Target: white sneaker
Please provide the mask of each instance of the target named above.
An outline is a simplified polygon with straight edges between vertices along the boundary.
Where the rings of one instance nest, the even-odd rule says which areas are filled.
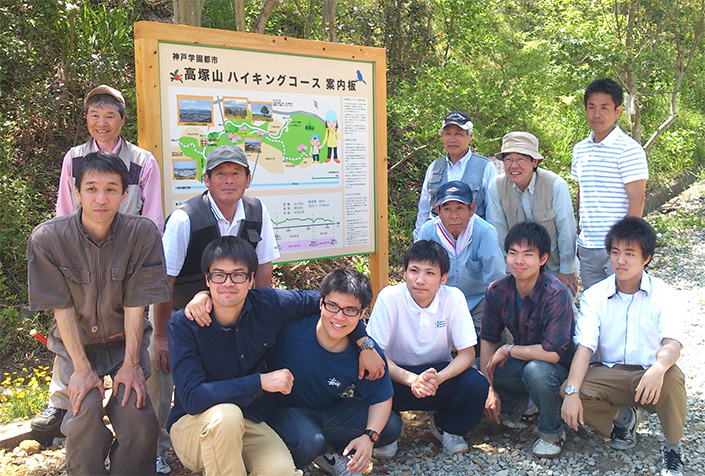
[[[535,442],[532,448],[533,455],[540,458],[558,458],[562,451],[565,441],[565,432],[561,431],[559,441],[555,442],[551,442],[539,437]]]
[[[396,439],[395,441],[387,445],[373,449],[373,457],[380,459],[391,459],[395,457],[398,450],[398,443]]]
[[[435,423],[435,415],[431,417],[429,426],[430,432],[443,444],[443,449],[446,453],[453,454],[466,453],[469,448],[462,436],[448,433],[439,429]]]
[[[337,453],[328,453],[317,457],[314,461],[319,467],[323,471],[333,476],[362,476],[363,473],[347,471],[347,458]]]
[[[168,474],[172,471],[170,467],[164,458],[160,456],[157,456],[156,461],[156,473],[161,474]]]

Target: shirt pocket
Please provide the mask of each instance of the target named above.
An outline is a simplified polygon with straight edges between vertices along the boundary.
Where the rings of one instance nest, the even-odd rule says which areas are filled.
[[[556,217],[556,214],[554,210],[545,210],[543,211],[537,211],[533,213],[533,217],[535,222],[539,223],[551,221],[554,221]]]
[[[90,270],[85,268],[65,267],[59,266],[59,269],[67,280],[68,280],[72,283],[79,284],[87,284],[91,282],[91,275]]]
[[[120,282],[124,281],[126,275],[131,274],[133,265],[131,263],[123,265],[117,266],[110,269],[110,274],[112,281]]]
[[[473,259],[469,256],[465,263],[465,267],[470,276],[481,280],[482,264],[479,259]]]
[[[259,336],[255,336],[250,339],[250,347],[252,351],[252,359],[258,359],[270,350],[276,341],[276,334],[268,334],[270,335]]]

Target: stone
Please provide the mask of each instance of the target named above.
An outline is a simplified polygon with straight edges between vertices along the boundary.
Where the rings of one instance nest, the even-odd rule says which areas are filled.
[[[17,446],[28,454],[38,454],[41,450],[41,445],[38,441],[34,440],[24,440]]]

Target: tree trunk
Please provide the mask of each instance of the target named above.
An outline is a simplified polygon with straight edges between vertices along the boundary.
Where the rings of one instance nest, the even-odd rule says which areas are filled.
[[[245,11],[244,0],[232,0],[234,8],[235,14],[236,26],[236,30],[242,32],[246,31],[246,20]]]
[[[641,144],[642,140],[641,121],[641,109],[640,94],[637,82],[636,73],[632,64],[628,62],[624,68],[625,78],[626,82],[625,86],[630,99],[630,111],[631,135],[634,140]],[[627,21],[625,28],[626,32],[625,44],[627,52],[633,55],[636,49],[634,34],[636,27],[636,22],[637,10],[641,4],[638,0],[633,0],[629,6]]]
[[[251,32],[263,34],[265,30],[268,19],[271,14],[278,6],[287,0],[265,0],[259,15]]]
[[[322,17],[322,21],[324,32],[326,37],[329,42],[336,42],[336,0],[324,0],[323,7]]]
[[[201,18],[203,7],[205,3],[205,0],[173,0],[173,24],[181,24],[195,26],[201,26]]]

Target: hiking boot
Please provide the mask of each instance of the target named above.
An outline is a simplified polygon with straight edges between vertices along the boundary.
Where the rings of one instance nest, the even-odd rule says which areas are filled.
[[[661,473],[660,472],[661,476],[683,476],[683,464],[681,454],[675,450],[672,449],[668,451],[664,451]]]
[[[170,467],[164,458],[160,456],[157,456],[156,461],[156,473],[161,474],[168,474],[172,471]]]
[[[398,443],[395,439],[395,441],[387,445],[377,448],[373,448],[373,457],[380,459],[391,459],[395,457],[398,449]]]
[[[347,469],[347,465],[348,459],[340,454],[334,453],[326,453],[316,458],[314,461],[319,467],[323,471],[328,474],[334,476],[362,476],[362,473],[356,472],[352,472]]]
[[[448,433],[439,429],[435,423],[435,416],[432,415],[429,426],[430,432],[442,443],[443,449],[446,453],[455,454],[464,453],[468,451],[468,446],[463,437],[462,436]]]
[[[626,450],[634,448],[636,444],[636,429],[641,418],[642,410],[635,407],[630,407],[632,415],[631,419],[628,425],[624,427],[614,424],[610,435],[611,440],[610,445],[613,449],[622,450]]]
[[[60,430],[60,427],[67,410],[48,405],[42,412],[34,417],[31,421],[31,429],[43,433],[52,433]]]
[[[558,458],[562,451],[566,437],[565,432],[561,430],[559,441],[555,442],[546,440],[542,437],[539,437],[535,442],[532,448],[533,455],[540,458]]]

